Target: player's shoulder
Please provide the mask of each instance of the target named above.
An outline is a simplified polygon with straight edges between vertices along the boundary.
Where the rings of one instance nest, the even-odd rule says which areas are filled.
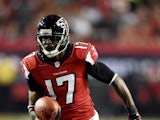
[[[34,60],[37,53],[36,51],[33,52],[25,56],[22,60],[23,61],[33,61]]]
[[[81,42],[75,42],[74,45],[74,49],[77,57],[80,58],[84,58],[86,56],[92,45],[91,43]]]
[[[21,65],[25,65],[26,67],[31,69],[32,68],[36,65],[36,58],[37,52],[35,51],[25,56],[21,61]]]
[[[98,54],[94,45],[88,42],[75,42],[74,44],[74,48],[76,56],[80,59],[87,61],[89,60],[87,59],[91,59],[89,58],[94,59],[94,61],[96,61],[98,57]]]
[[[82,49],[85,49],[89,48],[92,44],[88,42],[75,42],[74,44],[76,49],[77,48],[80,49],[78,48]]]

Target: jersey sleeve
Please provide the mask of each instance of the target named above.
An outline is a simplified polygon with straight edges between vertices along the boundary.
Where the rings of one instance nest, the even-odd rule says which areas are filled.
[[[98,54],[96,50],[95,46],[90,43],[78,42],[76,42],[75,45],[76,52],[76,56],[80,59],[85,60],[85,61],[91,63],[89,64],[94,65],[98,58]]]
[[[27,67],[27,65],[26,65],[24,60],[22,60],[21,63],[21,69],[22,73],[26,79],[29,79],[29,76],[30,72]]]
[[[34,55],[35,57],[35,52],[32,53],[28,55],[24,58],[22,59],[21,64],[21,69],[22,73],[27,80],[29,77],[30,72],[34,67],[36,64],[35,60],[36,62]]]
[[[42,87],[38,84],[32,75],[32,71],[34,68],[36,64],[36,61],[34,55],[35,57],[35,53],[34,52],[30,54],[29,55],[22,59],[21,64],[21,69],[22,73],[27,81],[28,83],[29,89],[32,91],[42,91]]]
[[[101,62],[97,61],[94,65],[91,65],[86,62],[87,73],[93,77],[100,81],[108,84],[111,85],[112,83],[115,79],[117,75],[117,74],[113,72],[110,68]]]

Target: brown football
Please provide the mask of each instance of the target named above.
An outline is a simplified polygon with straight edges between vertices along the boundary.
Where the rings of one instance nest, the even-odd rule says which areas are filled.
[[[57,115],[59,110],[60,110],[60,106],[58,102],[54,99],[48,96],[44,96],[40,98],[36,101],[34,110],[35,110],[36,115],[40,118],[42,118],[42,113],[46,115],[45,116],[48,118],[51,118],[51,116],[56,116]]]

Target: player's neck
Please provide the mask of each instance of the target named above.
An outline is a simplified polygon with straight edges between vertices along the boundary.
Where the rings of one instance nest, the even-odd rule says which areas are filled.
[[[58,61],[61,61],[63,58],[65,54],[65,51],[63,51],[63,52],[56,56],[55,55],[55,59]]]
[[[60,62],[66,61],[65,60],[71,55],[73,46],[72,44],[69,44],[67,48],[64,52],[65,53],[63,53],[58,57],[62,57],[59,59]],[[59,60],[57,58],[55,59]]]

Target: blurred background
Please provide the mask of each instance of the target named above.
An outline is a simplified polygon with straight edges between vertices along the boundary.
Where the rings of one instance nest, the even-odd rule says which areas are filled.
[[[67,19],[70,26],[70,41],[75,42],[75,41],[90,42],[95,45],[100,56],[99,60],[102,61],[118,74],[123,77],[128,85],[139,110],[143,117],[150,120],[153,118],[156,120],[160,120],[160,40],[160,0],[0,0],[0,120],[14,120],[12,115],[17,116],[15,120],[27,120],[27,85],[26,81],[22,75],[20,67],[20,61],[25,56],[36,49],[36,29],[39,19],[49,14],[59,14],[63,16]],[[101,117],[106,118],[109,120],[120,120],[120,118],[116,118],[116,116],[124,116],[122,120],[127,119],[127,113],[121,102],[115,93],[112,88],[89,77],[91,95],[95,103],[95,106]]]

